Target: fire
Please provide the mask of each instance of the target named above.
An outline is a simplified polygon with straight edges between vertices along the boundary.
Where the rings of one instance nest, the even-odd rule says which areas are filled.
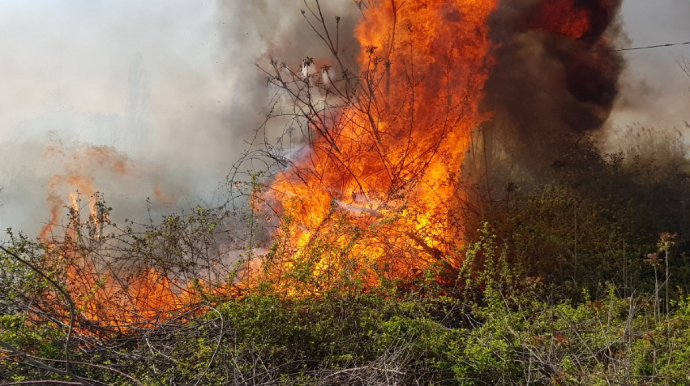
[[[200,300],[198,291],[189,286],[177,284],[163,273],[150,268],[128,274],[110,271],[106,268],[97,266],[93,261],[86,258],[68,267],[68,285],[80,313],[80,317],[85,319],[101,328],[113,329],[120,332],[127,332],[135,329],[150,328],[169,320],[189,317],[189,312],[193,310],[192,304],[198,304]]]
[[[502,0],[370,0],[359,4],[365,9],[355,34],[362,48],[358,56],[359,73],[354,94],[333,92],[332,85],[337,84],[331,67],[325,66],[320,74],[314,69],[313,59],[308,58],[292,80],[284,80],[281,69],[275,78],[277,85],[304,82],[308,91],[293,89],[293,101],[310,127],[309,148],[292,156],[290,166],[276,176],[267,193],[259,195],[282,219],[275,235],[276,244],[267,259],[269,276],[283,281],[286,293],[319,292],[337,285],[342,278],[370,286],[386,281],[418,277],[425,269],[439,266],[452,272],[460,268],[462,261],[463,231],[460,207],[467,199],[459,185],[462,164],[469,148],[473,130],[491,119],[491,114],[481,110],[485,85],[495,60],[493,55],[501,44],[490,41],[490,19]],[[577,40],[590,36],[597,40],[610,21],[617,3],[604,0],[541,0],[515,6],[528,30],[557,35],[555,39]],[[346,74],[342,81],[350,85]]]
[[[130,174],[135,165],[128,157],[112,148],[106,147],[86,146],[69,151],[58,146],[48,146],[45,150],[44,157],[48,158],[52,157],[51,162],[60,162],[64,169],[63,173],[54,176],[50,179],[48,196],[46,200],[50,208],[50,221],[43,226],[39,234],[39,239],[46,242],[50,241],[53,236],[53,232],[58,225],[63,207],[69,204],[62,200],[61,189],[66,186],[76,190],[81,196],[91,198],[99,191],[95,187],[95,177],[98,172],[108,171],[117,176],[122,176]],[[94,201],[89,201],[90,210],[92,214],[97,214]],[[74,208],[76,199],[70,193],[71,199],[70,205]],[[95,216],[91,221],[98,222],[103,222],[102,218]]]
[[[579,39],[589,31],[591,27],[590,19],[591,15],[589,11],[581,8],[576,5],[575,0],[546,0],[541,3],[538,19],[535,24],[535,29],[564,36],[570,39]]]
[[[361,92],[335,111],[327,110],[310,117],[311,128],[317,135],[307,154],[303,154],[271,184],[267,200],[282,210],[283,220],[276,237],[283,242],[282,261],[284,269],[310,269],[318,288],[329,287],[331,272],[357,271],[369,285],[383,279],[414,277],[431,264],[439,262],[452,266],[459,264],[455,256],[461,235],[453,210],[462,198],[458,191],[460,168],[469,145],[472,130],[490,117],[479,109],[492,61],[487,20],[498,5],[498,0],[410,0],[404,1],[371,1],[355,33],[362,47],[359,57]],[[387,278],[376,276],[385,271]]]
[[[63,273],[63,280],[77,308],[80,323],[77,329],[84,334],[97,332],[106,336],[113,332],[128,333],[143,329],[156,327],[162,323],[174,320],[185,320],[200,313],[199,305],[207,295],[231,296],[234,289],[224,285],[212,285],[202,280],[191,282],[178,281],[171,278],[168,272],[152,268],[143,264],[139,266],[130,264],[118,265],[111,255],[105,254],[105,258],[99,255],[106,247],[100,244],[99,230],[109,219],[99,212],[98,205],[89,203],[88,208],[90,213],[87,219],[82,222],[80,213],[83,209],[79,195],[71,194],[71,218],[68,226],[64,228],[64,236],[60,239],[51,239],[47,244],[48,263],[54,271]],[[90,242],[96,244],[84,244],[84,228],[89,232],[95,231]],[[48,296],[49,300],[59,301],[56,293]],[[60,313],[67,320],[68,310],[64,310]]]
[[[106,172],[121,176],[130,173],[134,166],[127,157],[110,148],[96,147],[81,148],[69,153],[62,149],[51,147],[46,150],[47,155],[60,155],[64,158],[64,172],[51,178],[47,200],[50,206],[51,220],[41,230],[39,238],[45,245],[48,265],[52,271],[59,273],[73,299],[79,313],[80,331],[86,333],[97,331],[127,333],[143,328],[149,328],[173,319],[183,320],[198,311],[198,307],[204,296],[211,295],[229,294],[231,290],[218,285],[212,286],[203,281],[191,282],[173,280],[168,273],[142,264],[116,264],[117,253],[110,255],[106,252],[119,240],[101,238],[104,227],[110,223],[108,211],[103,206],[95,182],[96,172]],[[69,221],[62,226],[59,222],[65,208],[69,210]],[[157,184],[153,189],[159,201],[167,201]],[[66,187],[72,189],[68,200],[64,200],[61,191]],[[48,294],[47,300],[62,303],[56,294]],[[68,310],[62,310],[62,317],[68,319]],[[85,197],[86,205],[81,203]]]
[[[308,120],[312,135],[307,149],[293,154],[291,166],[278,174],[266,191],[257,188],[251,207],[263,203],[281,216],[273,247],[264,262],[264,276],[251,272],[247,281],[273,279],[288,293],[317,293],[343,284],[374,286],[385,281],[414,278],[433,266],[456,271],[462,263],[462,229],[458,208],[466,198],[459,188],[461,169],[474,129],[491,119],[491,114],[481,110],[485,85],[494,61],[495,44],[489,38],[489,19],[501,0],[369,0],[355,34],[362,48],[357,58],[360,73],[355,81],[344,79],[348,92],[341,91],[332,66],[317,72],[313,59],[307,59],[300,70],[293,73],[306,88],[309,99],[317,86],[330,93],[302,118]],[[122,272],[73,249],[55,250],[56,261],[67,260],[66,281],[83,317],[102,326],[124,330],[149,326],[189,312],[208,288],[201,284],[174,281],[167,272],[143,266],[133,272]],[[580,6],[581,2],[544,0],[535,8],[540,11],[529,28],[578,40],[592,29],[591,11]],[[51,221],[40,234],[47,241],[59,217],[62,203],[54,187],[65,183],[88,195],[96,194],[92,175],[70,166],[65,174],[54,178],[48,198],[51,208]],[[127,160],[101,147],[86,151],[79,162],[93,162],[117,174],[127,174],[132,167]],[[105,222],[95,205],[89,204],[90,222],[97,229]],[[157,185],[152,192],[161,204],[172,202]],[[65,231],[76,240],[80,219]],[[80,202],[73,196],[72,210],[79,218]],[[241,283],[249,289],[252,283]]]

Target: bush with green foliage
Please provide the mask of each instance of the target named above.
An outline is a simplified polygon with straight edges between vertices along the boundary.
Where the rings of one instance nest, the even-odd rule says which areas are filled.
[[[75,330],[67,346],[71,370],[66,371],[65,348],[68,327],[64,319],[64,302],[52,284],[7,252],[0,252],[0,379],[6,383],[36,380],[118,385],[382,385],[405,384],[446,385],[597,384],[684,385],[690,383],[690,314],[687,210],[690,164],[683,156],[667,153],[662,160],[640,150],[627,154],[601,155],[589,141],[577,141],[548,168],[496,170],[491,198],[478,193],[473,199],[478,208],[467,219],[462,264],[456,268],[431,264],[428,270],[405,280],[381,280],[376,287],[367,287],[345,275],[330,291],[304,291],[302,296],[286,296],[283,288],[268,280],[256,286],[242,288],[242,295],[229,298],[208,293],[187,316],[119,334],[106,334],[77,314],[78,325],[92,328]],[[82,253],[108,253],[126,266],[151,265],[192,280],[219,259],[228,229],[223,222],[227,213],[198,209],[191,214],[169,216],[143,227],[111,228],[110,233],[85,232],[50,247],[12,233],[6,248],[64,286],[63,270],[47,261],[48,252],[64,246]],[[257,213],[253,207],[241,233],[253,235]],[[507,187],[503,196],[496,194],[501,186]],[[271,250],[280,252],[280,239]]]

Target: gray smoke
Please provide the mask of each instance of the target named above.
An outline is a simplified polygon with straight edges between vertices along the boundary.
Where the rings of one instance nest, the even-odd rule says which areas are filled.
[[[215,22],[216,6],[210,3],[169,0],[101,2],[28,2],[10,0],[0,4],[0,46],[4,48],[0,64],[3,86],[0,90],[0,145],[0,228],[12,227],[33,236],[50,217],[48,197],[53,192],[66,202],[77,188],[66,181],[69,175],[80,174],[104,194],[117,219],[130,218],[145,220],[149,208],[154,215],[220,199],[223,179],[242,143],[230,126],[226,113],[232,108],[233,98],[228,79],[220,70],[218,55],[220,44]],[[112,170],[124,158],[129,166],[126,174]],[[99,152],[116,160],[115,164],[93,154]]]
[[[622,0],[573,0],[575,10],[587,12],[591,16],[589,29],[581,36],[573,37],[559,30],[573,14],[568,11],[548,23],[541,19],[542,7],[552,4],[566,4],[553,0],[519,0],[504,3],[491,19],[492,39],[497,45],[495,52],[497,63],[492,69],[486,88],[485,108],[494,113],[493,119],[485,127],[488,149],[494,159],[505,157],[502,161],[518,162],[530,169],[549,165],[558,158],[566,141],[603,128],[610,116],[619,93],[618,80],[626,65],[620,53],[614,51],[621,30],[616,18]]]
[[[312,11],[320,18],[316,2],[312,0],[305,2],[297,0],[259,0],[251,1],[227,0],[218,2],[217,22],[219,26],[222,50],[221,57],[228,71],[227,76],[234,80],[235,103],[228,113],[239,133],[246,133],[260,126],[267,114],[265,110],[269,104],[270,91],[267,86],[266,77],[256,66],[269,70],[271,59],[284,63],[296,71],[306,57],[315,58],[317,63],[326,65],[332,56],[324,42],[309,24],[308,20],[324,35],[322,28]],[[352,34],[361,14],[354,1],[325,1],[320,1],[323,19],[334,41],[336,36],[336,17],[340,17],[340,22],[338,27],[339,47],[354,62],[353,53],[357,52],[358,45]]]
[[[619,83],[621,92],[611,119],[613,128],[636,124],[650,128],[654,127],[660,130],[674,128],[685,129],[685,121],[689,121],[688,106],[690,102],[690,77],[681,70],[677,61],[690,61],[690,45],[680,45],[655,49],[631,51],[624,54],[628,65]],[[623,27],[629,38],[625,46],[645,46],[690,41],[690,25],[687,21],[687,17],[690,13],[690,2],[683,0],[659,0],[652,2],[645,0],[625,0],[621,12]],[[613,134],[611,141],[614,149],[619,138]]]
[[[0,100],[4,111],[0,116],[0,227],[26,231],[32,237],[50,217],[49,196],[59,195],[66,203],[76,187],[67,182],[70,175],[79,174],[100,190],[114,210],[115,218],[145,220],[150,208],[154,216],[200,204],[222,203],[226,198],[225,177],[243,150],[254,129],[262,123],[270,95],[264,77],[255,64],[267,65],[270,57],[297,68],[305,56],[326,57],[325,45],[320,43],[300,12],[305,6],[302,1],[245,1],[193,2],[174,0],[99,2],[46,2],[30,3],[11,0],[0,4],[0,46],[4,47],[0,68],[3,78]],[[352,32],[360,14],[354,3],[346,1],[325,5],[323,11],[329,27],[334,28],[335,16],[341,16],[340,39],[343,45],[353,44]],[[127,174],[111,170],[114,164],[88,156],[97,151],[118,159],[127,159]]]

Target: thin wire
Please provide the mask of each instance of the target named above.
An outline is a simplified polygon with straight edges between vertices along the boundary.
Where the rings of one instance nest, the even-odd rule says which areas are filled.
[[[690,45],[690,41],[686,42],[676,43],[669,43],[665,44],[648,46],[636,47],[618,49],[600,50],[596,50],[594,51],[605,52],[614,52],[631,51],[640,50],[653,49],[667,47],[686,45]]]

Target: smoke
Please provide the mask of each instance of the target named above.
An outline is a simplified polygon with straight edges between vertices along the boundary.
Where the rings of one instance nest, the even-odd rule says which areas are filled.
[[[179,0],[121,1],[111,3],[46,1],[29,3],[11,0],[0,4],[0,44],[4,47],[0,67],[4,81],[0,96],[3,113],[0,118],[0,228],[10,227],[35,235],[51,218],[51,208],[70,201],[69,194],[77,190],[65,176],[82,174],[105,198],[117,219],[143,219],[151,209],[154,216],[199,204],[221,203],[226,199],[225,177],[266,115],[265,109],[270,97],[265,78],[256,64],[267,64],[271,56],[296,68],[306,56],[327,57],[328,52],[302,16],[301,9],[309,12],[302,1],[247,1],[191,2]],[[328,27],[335,31],[335,16],[342,17],[339,28],[341,47],[353,47],[352,33],[360,12],[352,1],[324,4],[323,13]],[[96,148],[126,159],[131,167],[127,175],[111,170],[112,165],[82,156]]]
[[[322,40],[310,27],[301,11],[314,23],[315,19],[303,1],[260,0],[252,1],[233,0],[196,2],[166,0],[102,2],[92,1],[61,2],[52,0],[37,2],[10,0],[0,3],[0,44],[4,48],[0,66],[4,82],[0,92],[0,189],[0,229],[10,226],[35,234],[50,217],[51,200],[68,200],[73,187],[64,182],[51,191],[54,176],[65,176],[66,163],[93,148],[105,149],[129,160],[130,174],[124,175],[109,169],[112,165],[87,162],[82,169],[120,217],[145,216],[150,207],[157,213],[224,199],[223,178],[246,147],[246,142],[265,119],[271,94],[259,67],[274,58],[297,70],[306,55],[318,59],[331,56]],[[621,1],[578,0],[574,4],[596,16],[587,35],[572,40],[558,34],[548,22],[539,27],[537,0],[506,0],[492,19],[493,40],[497,43],[496,64],[487,85],[486,110],[496,112],[486,134],[496,138],[493,152],[500,153],[509,147],[548,158],[553,154],[540,138],[548,134],[597,132],[610,121],[612,109],[617,109],[617,117],[665,117],[673,105],[673,117],[686,110],[687,103],[678,96],[688,88],[669,74],[674,70],[686,79],[673,60],[687,51],[654,54],[636,53],[629,63],[636,70],[618,78],[625,67],[620,55],[606,51],[621,34],[617,14]],[[623,10],[633,41],[618,43],[652,44],[683,40],[690,27],[685,18],[689,4],[683,0],[661,0],[653,8],[647,0],[626,0]],[[330,31],[335,31],[335,16],[340,16],[339,47],[353,64],[358,47],[352,33],[361,16],[356,1],[322,1],[324,19]],[[62,154],[49,153],[48,148],[61,148]],[[306,1],[314,9],[315,1]]]
[[[616,104],[612,119],[615,126],[621,127],[620,134],[627,133],[626,126],[641,126],[663,130],[674,128],[686,129],[685,121],[690,121],[687,107],[690,100],[690,78],[681,70],[678,61],[690,61],[690,46],[681,45],[656,49],[630,51],[625,54],[629,64],[620,80],[621,95]],[[687,21],[687,16],[690,12],[690,2],[683,0],[661,0],[650,2],[643,0],[626,0],[622,7],[621,14],[625,29],[630,39],[629,46],[645,46],[690,41],[690,25]],[[614,150],[620,137],[613,131],[610,140]]]
[[[622,56],[613,50],[622,30],[616,19],[622,0],[519,0],[504,2],[492,18],[492,39],[496,43],[495,58],[496,62],[486,86],[485,108],[494,113],[493,119],[485,128],[488,137],[487,145],[492,153],[512,153],[533,163],[553,162],[559,150],[552,142],[601,130],[610,116],[619,93],[618,80],[626,65]]]
[[[103,192],[117,219],[145,220],[150,208],[155,215],[205,202],[220,201],[224,191],[221,187],[224,177],[243,145],[228,116],[233,104],[232,90],[218,63],[219,39],[215,23],[216,4],[173,0],[101,2],[80,1],[72,2],[49,1],[27,2],[10,0],[0,4],[0,45],[4,46],[0,67],[4,81],[0,93],[0,145],[0,228],[12,227],[33,236],[51,219],[50,209],[70,202],[69,194],[79,190],[83,200],[89,199],[71,176],[82,175],[95,191]],[[84,156],[96,150],[104,151],[116,159],[127,159],[128,174],[118,173],[117,166],[96,156]],[[64,220],[64,211],[57,219]]]
[[[268,114],[266,109],[272,96],[266,81],[266,77],[258,67],[269,69],[271,59],[284,63],[297,72],[305,57],[316,58],[318,64],[329,64],[322,61],[333,57],[323,40],[310,26],[309,21],[321,32],[322,26],[318,23],[321,16],[333,40],[338,36],[339,48],[345,59],[350,59],[354,64],[354,56],[358,50],[358,45],[354,35],[354,30],[361,14],[354,1],[320,1],[321,9],[320,15],[315,1],[254,0],[256,1],[228,0],[218,2],[217,19],[223,51],[220,57],[228,71],[227,76],[232,79],[235,102],[229,114],[233,118],[234,126],[239,133],[246,133],[260,126]],[[336,29],[336,17],[341,18]]]

